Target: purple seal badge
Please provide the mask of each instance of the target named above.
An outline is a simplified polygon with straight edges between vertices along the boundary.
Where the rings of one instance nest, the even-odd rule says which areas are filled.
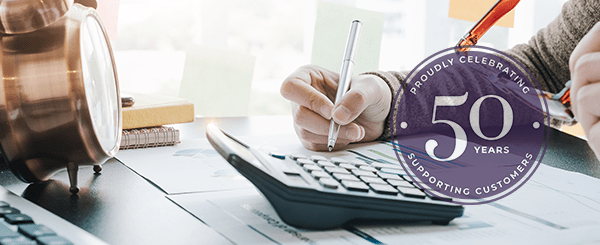
[[[398,159],[412,181],[431,195],[460,204],[479,204],[491,202],[507,196],[525,183],[533,174],[541,162],[547,145],[549,130],[544,123],[547,106],[545,96],[531,74],[518,62],[502,52],[487,47],[473,46],[469,52],[462,53],[453,48],[443,50],[427,58],[408,74],[394,100],[394,113],[391,117],[392,142]]]

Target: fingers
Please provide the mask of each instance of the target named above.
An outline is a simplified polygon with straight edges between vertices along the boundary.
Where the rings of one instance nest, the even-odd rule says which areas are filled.
[[[597,55],[590,55],[600,51],[600,23],[597,23],[580,41],[570,56],[569,65],[571,75],[571,79],[573,83],[571,88],[572,104],[573,110],[577,117],[579,112],[577,98],[578,92],[584,85],[595,81],[594,76],[598,77],[594,67],[594,60]],[[582,120],[578,118],[579,121]]]
[[[590,145],[596,156],[600,156],[600,122],[597,122],[591,126],[587,133],[588,142]]]
[[[577,92],[577,96],[573,96],[574,101],[577,101],[577,110],[576,114],[577,118],[585,132],[589,134],[590,130],[593,125],[598,123],[598,120],[600,116],[600,83],[591,83],[593,84],[588,84],[580,88]]]
[[[571,93],[572,99],[573,110],[578,120],[581,124],[585,132],[588,132],[591,126],[596,123],[600,114],[598,110],[600,103],[600,86],[600,69],[596,69],[600,66],[600,52],[594,52],[581,55],[575,63],[573,70],[572,77],[573,84]]]
[[[338,74],[315,66],[304,66],[293,72],[289,77],[285,79],[281,87],[280,92],[284,98],[303,106],[317,113],[326,119],[330,119],[333,106],[333,104],[327,95],[335,94],[335,90],[337,87]]]
[[[600,157],[600,84],[600,54],[600,23],[597,23],[582,39],[573,52],[570,58],[569,65],[571,73],[571,79],[573,83],[571,89],[571,99],[573,110],[577,118],[585,132],[589,143],[596,155]]]
[[[328,150],[327,145],[331,117],[340,125],[338,136],[334,149],[340,149],[352,142],[359,142],[367,138],[371,140],[375,139],[381,135],[390,106],[392,95],[388,86],[381,78],[371,75],[362,75],[353,78],[348,92],[337,104],[334,109],[333,101],[335,97],[339,75],[334,72],[314,66],[305,66],[298,69],[287,78],[282,85],[281,92],[284,98],[292,101],[292,112],[294,119],[294,127],[303,145],[307,148],[313,150]]]
[[[323,144],[327,144],[329,130],[330,128],[330,121],[303,106],[295,105],[293,107],[294,124],[296,127],[296,132],[300,138],[302,140],[313,143]],[[365,135],[365,131],[363,127],[355,123],[351,123],[346,125],[341,126],[338,135],[337,142],[343,142],[347,143],[360,141]]]
[[[378,77],[370,75],[361,75],[353,78],[350,90],[347,93],[337,104],[334,108],[333,113],[333,119],[338,123],[344,125],[353,121],[362,114],[365,113],[364,116],[372,120],[383,120],[389,112],[389,106],[385,97],[390,96],[389,89],[383,81],[377,81]],[[369,106],[371,110],[366,110]]]
[[[600,83],[593,83],[583,86],[578,92],[577,97],[581,112],[582,113],[588,114],[595,117],[600,117]],[[600,78],[600,76],[597,77]]]
[[[569,65],[570,71],[572,74],[575,70],[575,67],[577,62],[582,55],[586,54],[600,51],[600,21],[582,38],[573,51],[571,55],[569,61]]]

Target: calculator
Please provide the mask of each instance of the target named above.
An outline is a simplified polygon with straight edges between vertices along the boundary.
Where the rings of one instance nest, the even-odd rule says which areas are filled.
[[[242,175],[255,185],[271,204],[283,222],[298,228],[313,229],[330,229],[342,227],[347,224],[363,223],[382,224],[429,221],[435,224],[446,225],[455,218],[463,215],[464,206],[431,196],[415,185],[410,178],[394,172],[403,168],[396,164],[370,163],[350,161],[335,157],[329,159],[319,155],[307,156],[291,154],[265,153],[251,147],[224,132],[211,123],[206,128],[207,139],[219,154],[224,158]]]

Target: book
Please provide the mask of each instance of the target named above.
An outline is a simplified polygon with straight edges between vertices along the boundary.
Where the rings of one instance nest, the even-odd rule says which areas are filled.
[[[135,101],[131,107],[122,107],[122,113],[123,129],[129,129],[155,127],[170,124],[193,122],[194,120],[194,105],[186,99],[161,95],[154,95],[128,92],[126,93],[132,95]]]
[[[125,130],[122,131],[122,135],[120,147],[120,150],[143,148],[165,146],[174,145],[181,142],[179,140],[180,137],[179,130],[172,127],[161,126],[163,127],[146,128]]]

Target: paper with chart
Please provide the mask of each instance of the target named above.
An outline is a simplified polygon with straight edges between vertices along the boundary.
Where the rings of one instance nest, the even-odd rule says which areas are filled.
[[[168,194],[196,192],[203,191],[213,191],[246,188],[251,188],[252,184],[242,176],[221,157],[212,147],[206,139],[185,140],[174,146],[166,146],[153,148],[126,150],[119,151],[116,157],[129,168],[149,181]]]
[[[326,231],[319,231],[299,229],[285,224],[278,216],[270,205],[256,189],[241,190],[175,195],[171,195],[167,197],[198,218],[234,243],[239,244],[361,244],[371,244],[366,240],[348,231],[341,229]]]
[[[521,188],[504,199],[486,205],[465,206],[465,215],[454,220],[447,226],[433,225],[427,222],[397,225],[373,226],[355,226],[361,236],[355,235],[358,239],[347,234],[356,234],[345,230],[339,230],[317,233],[306,233],[283,224],[267,201],[253,189],[249,189],[236,192],[200,193],[168,196],[176,203],[234,242],[245,237],[252,237],[257,240],[247,240],[258,243],[297,243],[320,244],[360,242],[367,241],[362,237],[371,237],[370,241],[377,241],[388,244],[536,244],[595,243],[600,242],[600,195],[600,180],[582,174],[570,172],[550,167],[542,164],[531,179]],[[324,152],[318,153],[308,151],[297,144],[282,144],[282,139],[277,136],[266,136],[259,139],[247,139],[249,145],[256,146],[264,151],[277,151],[285,153],[319,154],[329,158],[334,156],[361,161],[397,163],[392,147],[387,143],[374,143],[351,146],[353,152],[345,151],[333,153]],[[309,241],[298,238],[298,234],[309,237]],[[227,225],[222,225],[224,215],[228,218]],[[268,214],[268,218],[257,214],[256,209],[261,214]],[[273,222],[279,225],[274,227]]]

